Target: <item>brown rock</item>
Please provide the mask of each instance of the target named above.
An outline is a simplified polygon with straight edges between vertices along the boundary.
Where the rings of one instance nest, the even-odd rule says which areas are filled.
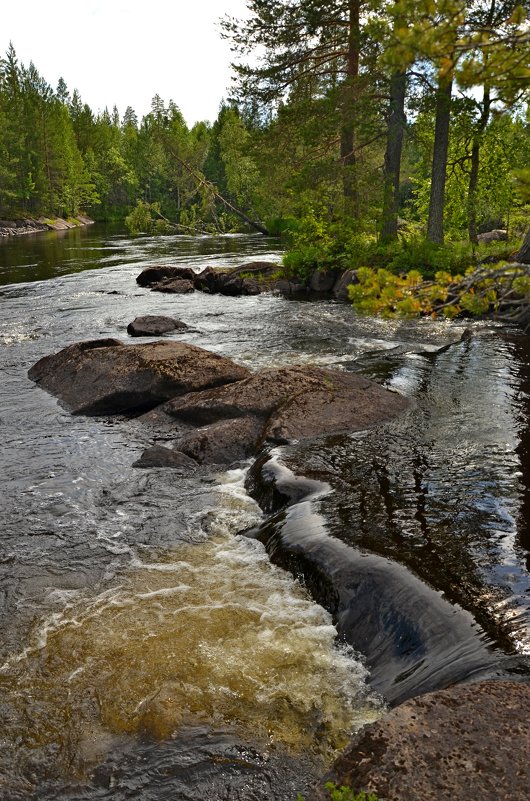
[[[349,300],[348,288],[350,285],[358,283],[357,275],[355,270],[347,270],[338,278],[332,290],[333,296],[338,300],[342,300],[346,301]]]
[[[193,292],[195,288],[193,281],[179,278],[174,279],[168,278],[158,283],[157,283],[152,286],[152,291],[177,294],[185,294]]]
[[[140,273],[136,280],[140,286],[150,286],[167,279],[173,280],[177,279],[193,281],[197,274],[190,268],[171,265],[155,265],[146,268]]]
[[[256,452],[263,423],[256,417],[246,416],[221,421],[191,434],[179,443],[179,449],[200,464],[227,464],[247,458]]]
[[[283,279],[279,279],[271,284],[270,289],[275,292],[285,295],[290,296],[302,295],[307,293],[307,289],[306,285],[299,281]]]
[[[276,408],[293,396],[301,392],[307,392],[320,389],[325,371],[314,368],[296,367],[269,369],[253,374],[231,386],[222,387],[173,399],[164,405],[163,410],[167,415],[194,425],[206,425],[219,420],[244,416],[250,414],[267,420]]]
[[[169,468],[178,470],[183,473],[191,473],[195,472],[197,465],[195,461],[181,452],[164,447],[155,445],[145,450],[140,457],[132,466],[138,468]]]
[[[456,686],[407,701],[377,722],[362,729],[345,753],[338,759],[326,780],[377,794],[379,801],[464,801],[528,801],[530,785],[530,739],[528,735],[528,720],[530,716],[530,684],[498,680]],[[328,794],[319,789],[314,798],[328,798]]]
[[[109,339],[79,343],[66,348],[56,354],[43,358],[29,370],[29,377],[60,400],[65,406],[75,413],[92,415],[134,412],[151,408],[177,395],[193,392],[243,379],[248,375],[248,371],[231,360],[189,344],[166,341],[124,346],[119,340]]]
[[[219,272],[211,267],[207,267],[194,277],[194,285],[197,290],[210,293],[214,293],[218,291],[218,284]]]
[[[132,336],[159,336],[163,334],[177,330],[184,330],[188,328],[186,324],[178,320],[164,316],[145,315],[138,317],[128,325],[127,332]]]
[[[175,420],[186,426],[210,426],[198,434],[193,433],[178,448],[199,461],[224,461],[221,457],[224,451],[230,460],[244,458],[257,450],[264,440],[279,442],[343,431],[355,431],[389,418],[400,412],[408,406],[407,400],[356,374],[309,367],[293,367],[265,370],[229,385],[176,397],[141,418],[147,423],[167,431]],[[231,436],[234,438],[234,449],[228,448]]]
[[[327,434],[360,430],[393,417],[405,409],[409,404],[406,398],[391,392],[377,384],[356,374],[343,371],[319,370],[320,378],[320,386],[310,391],[298,392],[286,401],[271,418],[264,432],[264,439],[274,443],[284,443],[294,440]]]

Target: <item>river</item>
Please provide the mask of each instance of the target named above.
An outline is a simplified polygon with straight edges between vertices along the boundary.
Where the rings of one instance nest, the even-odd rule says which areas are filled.
[[[130,466],[152,440],[135,420],[73,417],[27,378],[27,371],[38,359],[76,341],[104,337],[127,339],[126,325],[140,314],[164,314],[184,320],[193,330],[175,336],[239,361],[252,369],[308,362],[358,371],[412,398],[412,411],[394,422],[357,435],[330,438],[284,451],[291,468],[329,483],[330,489],[311,503],[328,535],[343,548],[400,563],[414,582],[472,616],[480,640],[493,654],[516,657],[515,670],[524,672],[530,649],[530,548],[529,339],[491,324],[474,322],[390,321],[357,317],[345,303],[290,300],[271,295],[237,298],[201,294],[166,295],[136,286],[139,270],[152,263],[230,266],[257,259],[280,260],[280,242],[257,236],[135,238],[94,227],[25,237],[0,244],[0,325],[3,533],[0,554],[0,722],[0,799],[58,799],[293,799],[306,792],[353,730],[383,712],[380,686],[347,636],[337,638],[336,619],[312,597],[306,584],[270,561],[262,544],[239,533],[264,524],[264,514],[245,490],[246,464],[224,472],[187,478],[166,470],[137,470]]]

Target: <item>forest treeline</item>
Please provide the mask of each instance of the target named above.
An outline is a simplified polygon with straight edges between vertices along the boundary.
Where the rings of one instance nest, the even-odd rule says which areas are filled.
[[[497,227],[521,237],[529,225],[528,172],[530,161],[530,65],[529,0],[427,0],[391,2],[339,0],[248,0],[248,17],[242,21],[225,18],[221,26],[234,51],[236,77],[231,100],[222,104],[216,121],[187,125],[176,103],[154,96],[150,112],[140,120],[133,109],[94,112],[62,79],[54,90],[32,65],[19,64],[12,45],[0,63],[0,208],[3,215],[73,215],[82,210],[101,220],[122,220],[128,216],[139,229],[172,223],[184,231],[241,231],[242,219],[229,208],[233,206],[253,220],[262,220],[272,234],[290,229],[295,241],[293,267],[302,269],[334,262],[370,261],[370,247],[392,253],[399,236],[440,246],[446,240],[468,240],[476,245],[479,232]]]

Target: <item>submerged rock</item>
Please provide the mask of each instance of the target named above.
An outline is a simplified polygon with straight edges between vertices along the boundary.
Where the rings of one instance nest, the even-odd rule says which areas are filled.
[[[129,335],[138,337],[145,336],[157,336],[177,330],[184,330],[189,328],[184,322],[169,317],[163,316],[146,315],[137,317],[128,325],[127,330]]]
[[[510,681],[485,681],[476,684],[456,686],[408,701],[377,722],[366,726],[355,738],[347,750],[337,761],[326,779],[364,791],[376,793],[379,801],[413,801],[469,799],[484,801],[526,801],[529,791],[530,740],[528,736],[528,719],[530,715],[530,684]],[[320,789],[314,798],[322,801],[329,796]]]
[[[371,686],[389,703],[398,704],[417,694],[429,692],[473,676],[488,676],[501,667],[502,660],[493,654],[484,634],[469,612],[451,604],[438,592],[395,561],[352,547],[329,533],[324,516],[319,513],[319,500],[331,492],[330,484],[297,476],[277,458],[258,459],[249,472],[246,485],[251,495],[271,517],[248,534],[264,544],[273,562],[303,579],[313,598],[332,614],[340,638],[364,656]]]
[[[245,378],[249,373],[247,369],[226,358],[189,344],[165,341],[126,346],[115,338],[77,343],[40,360],[28,372],[29,377],[60,400],[65,407],[78,414],[96,415],[101,414],[131,413],[149,409],[177,395],[195,392]]]

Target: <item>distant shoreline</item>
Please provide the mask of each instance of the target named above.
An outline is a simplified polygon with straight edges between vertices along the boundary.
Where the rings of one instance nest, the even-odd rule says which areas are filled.
[[[94,220],[84,215],[78,215],[67,219],[52,217],[42,217],[37,219],[29,218],[5,219],[0,219],[0,239],[36,233],[53,230],[58,231],[87,226],[93,224]]]

